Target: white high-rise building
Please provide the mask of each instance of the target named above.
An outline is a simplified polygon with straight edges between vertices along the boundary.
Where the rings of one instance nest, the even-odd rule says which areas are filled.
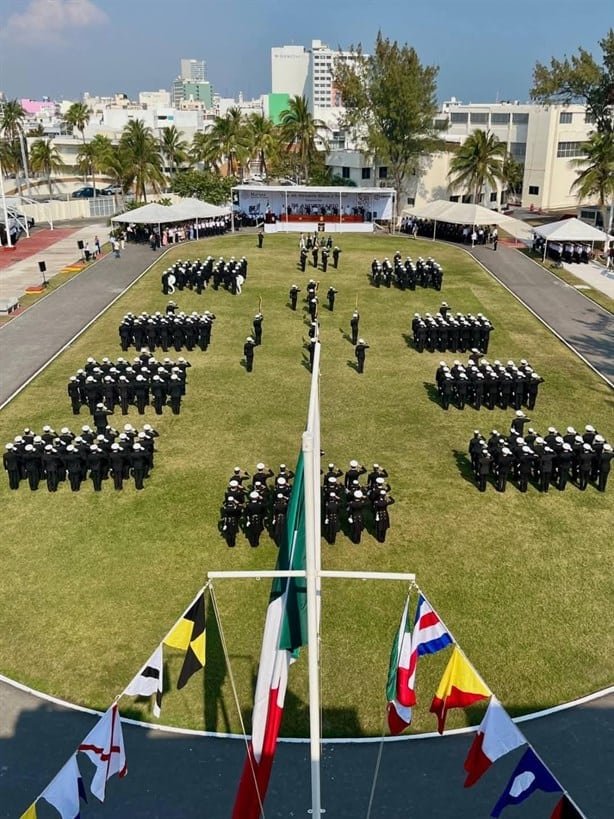
[[[310,101],[310,106],[314,117],[323,121],[332,129],[336,129],[340,117],[344,110],[340,94],[333,81],[333,74],[336,63],[341,62],[353,63],[355,59],[353,52],[332,49],[320,40],[312,40],[310,52],[310,65],[307,95]]]
[[[273,94],[287,94],[291,96],[300,96],[307,95],[307,86],[309,70],[310,53],[302,46],[289,45],[271,48],[271,90]]]
[[[202,82],[206,81],[206,65],[205,61],[193,59],[181,58],[181,69],[180,76],[183,81]]]

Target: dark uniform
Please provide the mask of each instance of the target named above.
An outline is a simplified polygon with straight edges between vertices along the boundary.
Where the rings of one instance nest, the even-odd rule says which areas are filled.
[[[297,285],[293,285],[290,289],[289,294],[291,309],[296,312],[297,301],[300,290]]]
[[[372,502],[372,508],[375,526],[375,536],[377,541],[381,543],[385,542],[387,530],[390,528],[390,519],[387,507],[395,502],[393,498],[387,494],[386,490],[382,488],[374,498]]]
[[[358,373],[363,373],[366,355],[366,350],[369,349],[369,345],[362,339],[359,339],[355,347],[355,356],[357,360],[357,369]]]
[[[357,345],[358,338],[359,318],[360,320],[359,314],[357,310],[355,310],[352,315],[350,322],[351,330],[351,340],[353,345]]]
[[[334,309],[335,297],[338,291],[332,286],[327,290],[327,295],[329,310],[332,313]]]
[[[254,353],[255,343],[254,339],[250,335],[246,340],[244,344],[243,352],[246,364],[246,372],[252,372],[253,368]]]
[[[255,315],[253,319],[254,339],[256,346],[260,346],[262,342],[262,328],[263,316],[260,312]]]

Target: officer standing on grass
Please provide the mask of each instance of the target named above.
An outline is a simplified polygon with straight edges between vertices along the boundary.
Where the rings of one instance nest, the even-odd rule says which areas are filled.
[[[255,343],[254,339],[250,336],[248,336],[244,344],[243,352],[246,364],[246,372],[252,372],[253,368],[254,354]]]
[[[364,339],[360,338],[357,343],[355,347],[355,356],[357,360],[357,369],[358,373],[363,373],[364,369],[366,354],[366,350],[369,349],[369,345],[365,341]]]
[[[335,297],[338,291],[332,286],[327,290],[327,295],[329,311],[333,313],[335,301]]]
[[[333,267],[338,270],[339,258],[341,251],[339,247],[335,246],[333,249],[332,253],[333,263]]]
[[[289,293],[289,297],[291,305],[291,310],[296,311],[298,295],[301,292],[299,287],[295,283],[290,289]]]
[[[358,340],[359,322],[360,318],[358,310],[354,310],[350,321],[351,331],[351,341],[354,346],[357,344]]]
[[[260,311],[253,317],[253,324],[255,345],[260,346],[262,342],[262,329],[263,315]]]

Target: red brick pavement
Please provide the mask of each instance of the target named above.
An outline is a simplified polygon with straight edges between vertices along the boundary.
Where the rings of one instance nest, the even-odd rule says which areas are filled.
[[[80,228],[59,228],[53,230],[49,229],[39,230],[31,234],[29,238],[22,236],[15,247],[11,250],[4,248],[0,248],[0,270],[4,270],[16,262],[21,261],[35,255],[39,255],[43,251],[59,241],[68,237],[77,232]],[[78,256],[78,250],[74,255]]]

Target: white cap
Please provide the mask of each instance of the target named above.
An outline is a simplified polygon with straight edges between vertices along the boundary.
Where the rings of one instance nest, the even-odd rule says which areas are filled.
[[[250,491],[249,497],[252,499],[257,499],[260,497],[258,492],[256,491],[252,491],[251,493]]]
[[[256,466],[257,470],[262,470],[265,468],[265,464],[263,463],[258,463]]]
[[[353,468],[357,468],[358,466],[358,462],[355,460],[351,460],[350,463],[350,467]]]
[[[363,496],[363,494],[361,490],[359,489],[355,491],[354,490],[353,496],[356,498],[362,498]]]

